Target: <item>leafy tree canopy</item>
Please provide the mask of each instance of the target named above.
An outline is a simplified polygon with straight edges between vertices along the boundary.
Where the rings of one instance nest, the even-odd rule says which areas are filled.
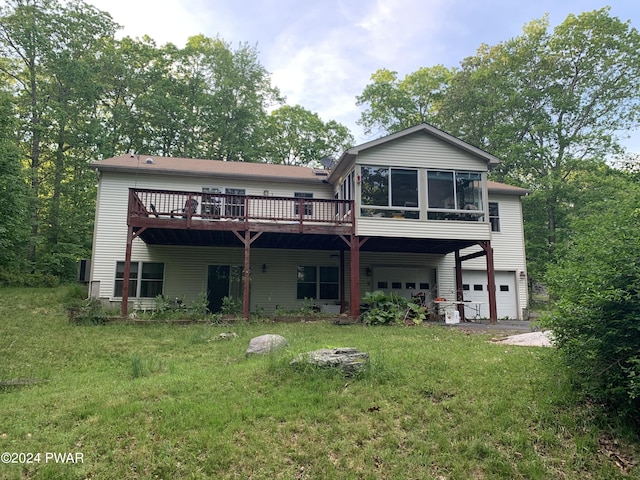
[[[320,166],[319,160],[326,157],[335,157],[345,150],[353,146],[354,139],[347,128],[335,121],[323,122],[318,115],[305,109],[299,105],[293,106],[284,105],[270,114],[268,126],[267,144],[265,150],[267,162],[295,165],[307,165]]]

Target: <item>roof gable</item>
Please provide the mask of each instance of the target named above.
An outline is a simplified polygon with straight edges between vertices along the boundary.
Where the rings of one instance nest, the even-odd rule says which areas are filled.
[[[412,135],[421,134],[429,135],[437,139],[453,146],[485,162],[489,171],[499,164],[500,160],[496,157],[445,132],[425,123],[380,138],[351,148],[342,155],[332,173],[342,174],[360,153],[397,141]]]

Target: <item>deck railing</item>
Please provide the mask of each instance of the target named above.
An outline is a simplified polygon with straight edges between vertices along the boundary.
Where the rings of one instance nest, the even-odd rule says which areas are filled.
[[[353,201],[347,200],[244,195],[216,193],[138,189],[131,188],[129,195],[129,216],[165,219],[216,220],[274,222],[309,224],[315,223],[339,225],[350,225],[353,221]]]

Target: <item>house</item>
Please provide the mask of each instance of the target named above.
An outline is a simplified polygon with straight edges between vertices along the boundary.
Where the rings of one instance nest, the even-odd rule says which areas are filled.
[[[488,172],[500,162],[497,158],[429,125],[424,124],[348,149],[330,169],[127,154],[93,163],[99,178],[90,284],[90,295],[106,303],[121,305],[123,315],[133,308],[153,308],[157,294],[192,301],[205,294],[211,311],[219,311],[226,296],[241,300],[245,317],[255,310],[269,314],[278,309],[297,309],[310,302],[327,312],[347,312],[357,318],[363,294],[375,290],[424,299],[434,308],[455,308],[463,318],[521,318],[528,301],[521,201],[527,190],[486,180]]]

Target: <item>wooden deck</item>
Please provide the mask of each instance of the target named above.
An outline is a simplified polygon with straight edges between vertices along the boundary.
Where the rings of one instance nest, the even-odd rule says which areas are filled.
[[[129,192],[128,211],[128,225],[135,227],[207,230],[263,231],[295,233],[308,233],[341,235],[354,233],[353,201],[347,200],[241,195],[179,191],[155,190],[131,188]]]

